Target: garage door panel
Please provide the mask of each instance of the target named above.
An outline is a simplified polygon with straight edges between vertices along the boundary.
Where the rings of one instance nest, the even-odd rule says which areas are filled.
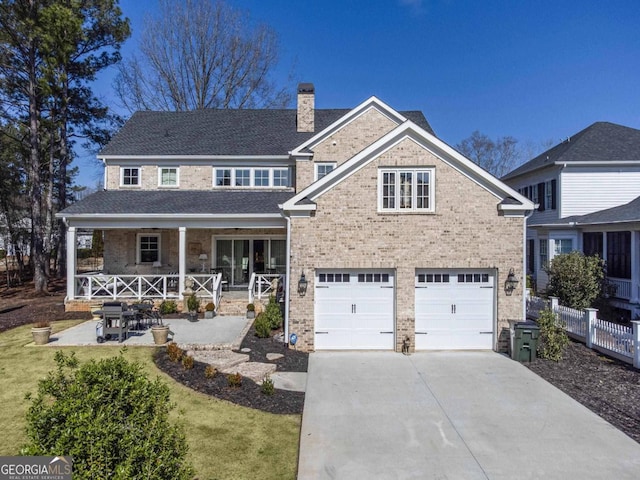
[[[393,284],[393,276],[391,272],[355,271],[337,271],[321,270],[316,274],[315,321],[315,349],[394,349],[394,293]],[[327,280],[340,280],[339,284],[329,284]]]
[[[491,349],[493,345],[494,303],[494,276],[490,272],[449,271],[445,273],[424,272],[416,274],[415,307],[415,349]]]

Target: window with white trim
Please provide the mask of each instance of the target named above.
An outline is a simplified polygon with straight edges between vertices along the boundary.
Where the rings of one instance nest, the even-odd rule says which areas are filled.
[[[320,179],[328,174],[336,168],[337,162],[319,162],[315,164],[315,179],[316,181]]]
[[[379,210],[385,212],[434,212],[434,168],[426,169],[381,169],[379,173]]]
[[[175,187],[179,186],[179,169],[176,167],[160,167],[158,175],[158,185],[161,187]]]
[[[140,167],[121,167],[121,183],[120,181],[121,186],[140,186],[141,182],[140,181]]]
[[[554,256],[557,255],[570,253],[573,249],[573,239],[554,239]]]
[[[548,265],[548,240],[546,239],[542,239],[542,237],[539,241],[539,250],[540,264],[540,268],[543,269],[547,267]]]
[[[160,261],[160,234],[138,234],[137,239],[137,263],[147,264]]]
[[[264,187],[290,187],[290,177],[288,168],[250,168],[246,167],[224,168],[214,167],[214,187],[236,187],[241,188]]]

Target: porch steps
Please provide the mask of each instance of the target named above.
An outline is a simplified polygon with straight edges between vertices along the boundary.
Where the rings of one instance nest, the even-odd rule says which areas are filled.
[[[218,310],[217,311],[219,315],[234,316],[245,316],[247,312],[247,308],[248,300],[246,294],[240,298],[228,295],[227,292],[223,292]],[[261,301],[255,299],[254,303],[256,306],[256,313],[263,310]]]

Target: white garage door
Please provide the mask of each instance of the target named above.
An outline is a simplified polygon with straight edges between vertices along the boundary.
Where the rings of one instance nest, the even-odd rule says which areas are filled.
[[[385,270],[320,270],[315,273],[315,349],[394,349],[394,280],[393,271]]]
[[[435,349],[492,349],[494,344],[494,309],[495,275],[493,271],[417,271],[415,282],[415,346],[416,350]]]

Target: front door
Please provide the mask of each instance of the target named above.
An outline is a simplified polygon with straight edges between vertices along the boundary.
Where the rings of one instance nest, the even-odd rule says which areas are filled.
[[[224,279],[232,286],[245,286],[249,284],[252,273],[285,273],[286,263],[286,239],[270,239],[219,239],[215,240],[216,251],[215,258],[216,262],[215,268],[221,271]]]

